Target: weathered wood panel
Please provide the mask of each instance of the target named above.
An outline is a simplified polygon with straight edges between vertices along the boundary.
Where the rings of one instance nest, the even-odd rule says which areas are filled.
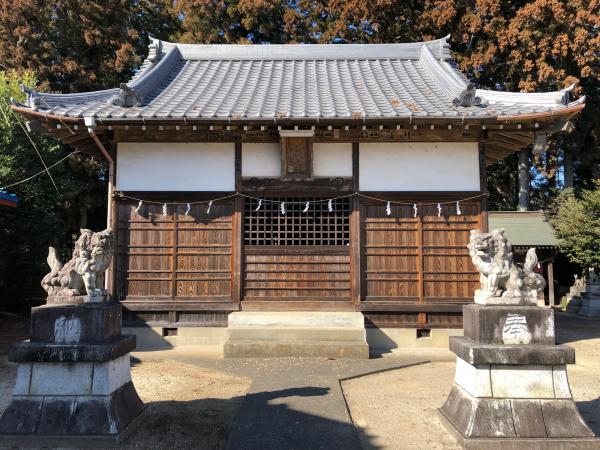
[[[410,206],[391,205],[391,215],[386,214],[386,205],[364,205],[362,210],[364,241],[364,249],[365,293],[367,299],[391,299],[411,301],[419,299],[419,252],[418,219],[414,218]]]
[[[350,300],[350,261],[349,250],[347,246],[330,246],[326,248],[310,247],[273,247],[267,248],[258,246],[254,247],[245,246],[244,286],[245,300],[334,300]]]
[[[213,205],[209,214],[206,205],[193,205],[186,216],[187,205],[169,206],[165,216],[160,204],[144,204],[136,214],[136,204],[122,203],[119,207],[118,277],[118,294],[120,299],[177,300],[231,301],[232,235],[233,202],[226,201]]]
[[[391,214],[387,216],[386,205],[363,205],[362,210],[364,241],[364,256],[363,269],[366,276],[365,300],[410,302],[419,301],[470,301],[478,284],[478,275],[471,263],[466,246],[469,240],[469,230],[480,227],[480,208],[478,203],[466,203],[460,205],[463,214],[457,216],[455,204],[444,205],[438,218],[437,205],[425,206],[419,205],[416,218],[412,205],[391,205]]]
[[[478,273],[472,264],[466,246],[469,242],[470,230],[476,228],[480,228],[480,208],[478,203],[460,204],[462,215],[456,215],[456,204],[442,205],[442,212],[439,218],[436,206],[422,206],[420,218],[423,229],[423,244],[422,248],[423,262],[423,294],[424,300],[435,300],[471,301],[475,290],[479,283]]]

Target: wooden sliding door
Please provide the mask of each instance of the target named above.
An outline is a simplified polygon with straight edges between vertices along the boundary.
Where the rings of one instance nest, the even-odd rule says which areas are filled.
[[[416,218],[412,205],[391,205],[391,214],[387,215],[386,204],[363,204],[361,209],[363,240],[362,267],[364,284],[363,299],[367,301],[379,301],[391,303],[471,301],[474,291],[478,285],[478,275],[471,263],[466,246],[469,241],[470,229],[481,227],[479,203],[460,204],[462,214],[457,216],[455,204],[442,205],[442,210],[438,217],[437,205],[419,206]]]
[[[232,300],[232,252],[233,232],[232,228],[233,202],[225,201],[213,204],[208,214],[206,205],[192,205],[188,214],[186,205],[169,206],[165,212],[161,204],[145,204],[136,212],[137,204],[126,203],[119,205],[119,217],[117,265],[117,293],[121,300],[194,300],[202,302],[220,302]]]

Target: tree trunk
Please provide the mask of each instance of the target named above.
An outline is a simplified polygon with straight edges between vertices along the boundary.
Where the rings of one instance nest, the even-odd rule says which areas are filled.
[[[522,149],[519,154],[518,169],[519,188],[518,205],[518,211],[527,211],[529,204],[529,186],[530,182],[529,169],[529,149]]]
[[[83,229],[87,228],[88,216],[88,210],[86,206],[82,205],[79,209],[79,229]]]
[[[567,149],[563,150],[563,159],[564,181],[564,188],[574,188],[574,176],[573,157],[572,152]]]

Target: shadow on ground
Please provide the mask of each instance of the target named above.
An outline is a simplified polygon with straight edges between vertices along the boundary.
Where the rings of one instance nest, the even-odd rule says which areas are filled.
[[[236,444],[236,433],[252,433],[255,423],[250,422],[246,424],[235,423],[235,417],[244,401],[259,405],[268,409],[272,422],[260,425],[264,428],[270,428],[278,432],[268,434],[276,438],[266,442],[261,435],[255,434],[256,439],[243,438],[243,450],[259,449],[263,450],[274,449],[290,450],[295,449],[354,449],[360,431],[364,436],[363,444],[369,441],[369,437],[365,432],[351,425],[291,409],[277,401],[293,396],[308,397],[327,395],[329,388],[309,387],[304,387],[254,393],[225,400],[208,398],[189,401],[168,401],[148,402],[145,415],[139,426],[118,448],[131,450],[171,448],[182,449],[241,449]],[[373,445],[367,445],[366,449],[375,450],[381,448]],[[297,427],[307,431],[300,436],[296,431]],[[347,442],[349,436],[355,436],[356,442]]]
[[[595,434],[596,436],[600,437],[600,397],[596,398],[597,399],[586,401],[580,401],[576,402],[577,407],[582,417],[589,427]]]
[[[555,321],[556,343],[561,344],[577,341],[583,341],[593,339],[600,338],[600,318],[590,318],[578,315],[566,313],[561,311],[555,311]]]

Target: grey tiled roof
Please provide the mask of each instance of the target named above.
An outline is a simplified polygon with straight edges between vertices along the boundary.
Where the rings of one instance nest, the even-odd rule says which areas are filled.
[[[137,74],[119,88],[79,94],[50,94],[29,92],[27,107],[57,115],[78,117],[93,116],[105,119],[154,119],[177,118],[215,120],[277,121],[302,119],[306,120],[424,118],[481,118],[558,111],[568,106],[568,89],[556,92],[529,94],[475,90],[452,61],[447,42],[446,38],[424,43],[392,44],[263,45],[198,45],[166,43],[156,40],[151,44],[149,55]]]

